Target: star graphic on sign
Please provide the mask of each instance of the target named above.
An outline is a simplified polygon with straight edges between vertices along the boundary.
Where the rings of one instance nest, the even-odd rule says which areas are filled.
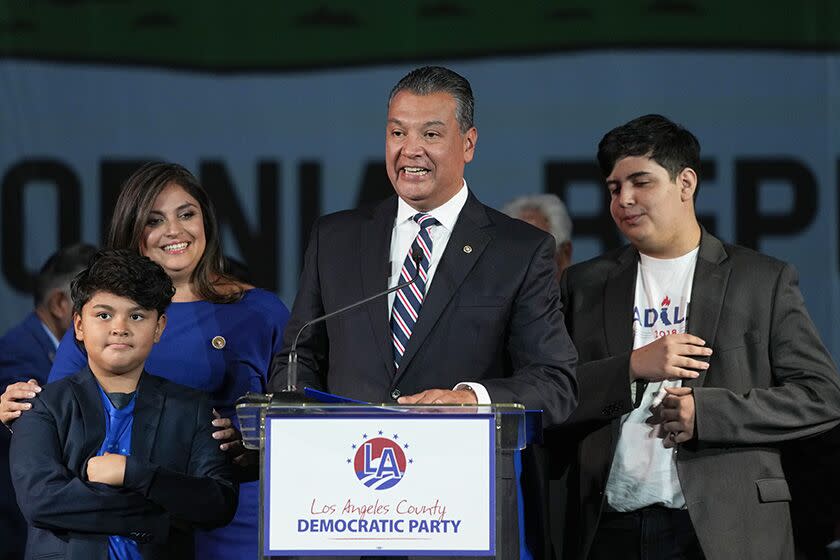
[[[381,429],[375,429],[369,433],[365,431],[361,436],[362,440],[357,442],[351,442],[351,448],[357,456],[361,453],[361,449],[365,446],[370,445],[376,436],[377,432],[381,438],[388,439],[385,435],[385,431]],[[410,447],[408,442],[399,442],[398,447],[406,450]],[[354,465],[355,458],[346,458],[345,463],[349,465]],[[414,464],[413,458],[409,458],[406,453],[405,459],[407,464]],[[391,439],[395,440],[399,440],[399,434],[394,433]]]

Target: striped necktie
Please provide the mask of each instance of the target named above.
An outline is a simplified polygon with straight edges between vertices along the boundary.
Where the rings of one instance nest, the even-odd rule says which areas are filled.
[[[398,282],[407,282],[415,276],[415,263],[411,255],[418,249],[422,251],[419,274],[416,282],[397,291],[393,304],[391,319],[391,328],[394,356],[395,369],[399,369],[400,360],[404,353],[424,300],[433,245],[430,233],[431,228],[440,224],[437,220],[429,214],[419,213],[412,218],[421,227],[404,261]]]

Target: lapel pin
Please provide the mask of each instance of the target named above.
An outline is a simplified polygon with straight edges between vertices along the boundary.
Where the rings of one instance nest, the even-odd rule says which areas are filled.
[[[463,248],[463,252],[467,254],[470,254],[472,251],[473,250],[471,246],[469,245],[465,245]]]
[[[211,343],[214,348],[218,350],[220,350],[224,348],[226,344],[226,339],[222,336],[216,336],[212,339]]]

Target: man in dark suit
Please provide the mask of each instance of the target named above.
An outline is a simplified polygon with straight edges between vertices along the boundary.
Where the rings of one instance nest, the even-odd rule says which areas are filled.
[[[40,270],[35,280],[33,289],[34,309],[23,321],[9,330],[0,340],[0,390],[4,391],[9,384],[34,378],[40,385],[46,382],[58,342],[72,322],[72,303],[70,299],[69,286],[73,276],[85,267],[96,250],[92,245],[77,244],[59,250],[49,257]]]
[[[274,391],[286,387],[286,355],[303,323],[413,277],[416,269],[409,248],[422,246],[418,284],[302,331],[298,346],[300,383],[365,401],[412,403],[521,403],[531,409],[543,409],[545,424],[561,423],[575,407],[577,390],[574,374],[575,352],[564,329],[555,272],[555,239],[523,222],[508,217],[480,203],[465,184],[463,168],[473,157],[478,134],[473,124],[473,96],[468,82],[456,73],[436,66],[413,70],[396,85],[390,96],[386,129],[386,167],[396,195],[375,206],[323,216],[313,227],[297,296],[286,331],[284,352],[276,359],[269,386]]]
[[[700,145],[690,132],[659,115],[647,115],[608,132],[599,145],[598,157],[610,195],[612,217],[631,245],[569,268],[561,283],[566,322],[579,353],[580,405],[558,437],[577,440],[569,481],[570,500],[565,536],[569,558],[789,558],[793,557],[788,486],[780,462],[779,443],[820,433],[840,420],[840,378],[809,317],[792,266],[747,249],[723,243],[699,226],[694,211]],[[560,440],[554,459],[564,459]]]
[[[22,322],[11,328],[0,340],[0,393],[13,384],[12,391],[21,391],[23,399],[30,394],[32,389],[46,382],[59,341],[71,323],[72,309],[69,292],[69,284],[74,275],[84,268],[96,249],[91,245],[78,244],[61,249],[53,254],[44,264],[35,279],[33,294],[35,308]],[[9,431],[0,427],[0,560],[10,560],[22,558],[25,550],[26,525],[16,504],[8,470]]]

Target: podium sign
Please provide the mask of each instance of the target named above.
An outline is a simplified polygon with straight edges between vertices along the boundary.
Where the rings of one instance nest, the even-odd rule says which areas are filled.
[[[496,422],[493,414],[446,415],[390,413],[386,414],[322,415],[266,414],[265,423],[263,541],[265,555],[495,555],[495,460]]]

